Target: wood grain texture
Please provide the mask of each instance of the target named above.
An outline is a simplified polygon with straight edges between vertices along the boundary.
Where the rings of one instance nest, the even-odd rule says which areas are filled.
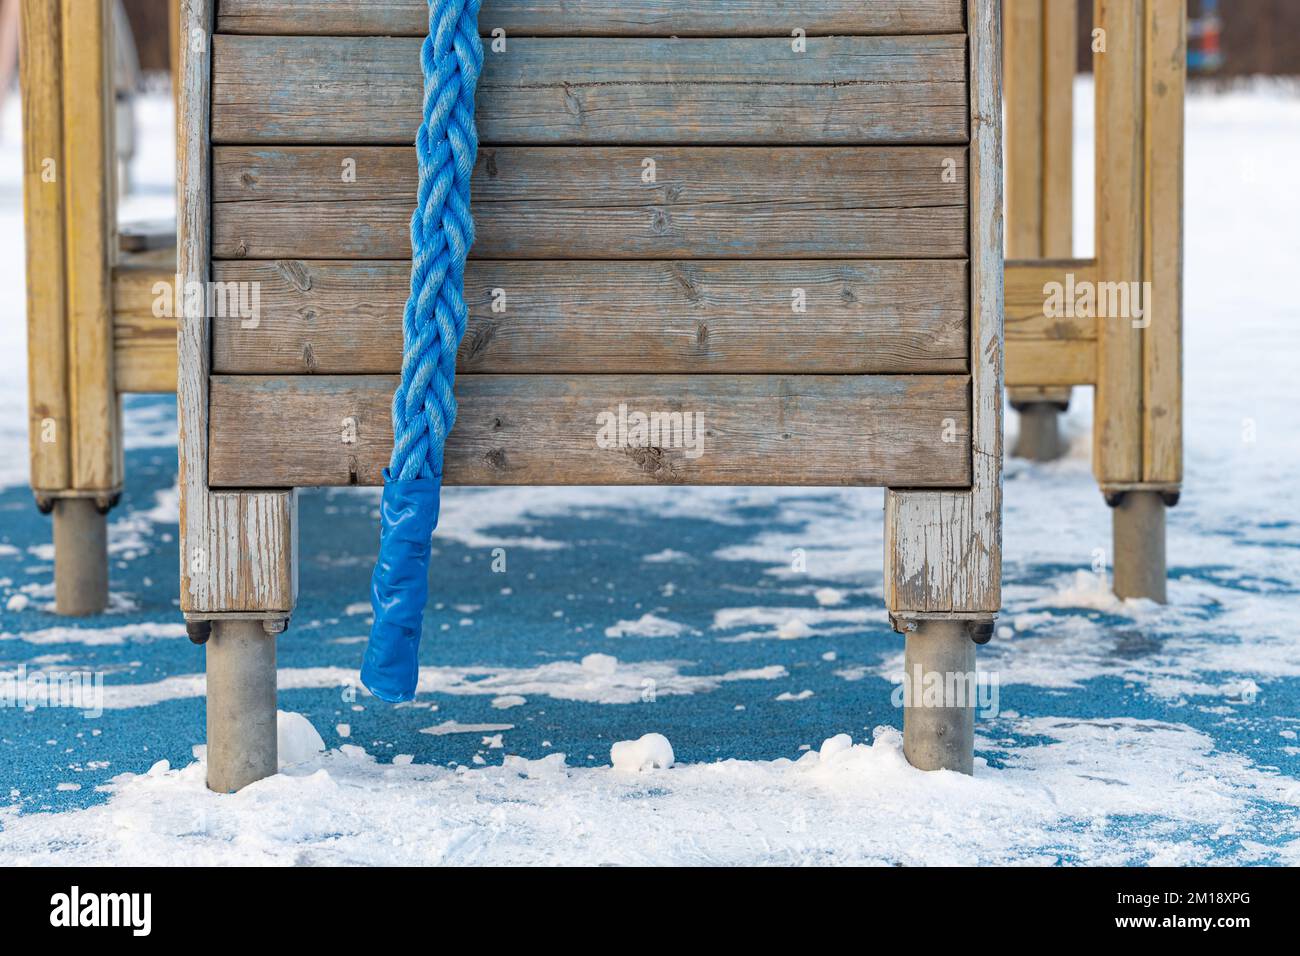
[[[1143,330],[1143,481],[1157,483],[1177,483],[1182,481],[1182,330],[1183,277],[1184,106],[1186,63],[1186,8],[1177,0],[1147,0],[1146,16],[1145,151],[1145,190],[1144,279],[1150,283],[1149,326]]]
[[[972,396],[971,479],[968,490],[916,491],[897,484],[886,493],[885,532],[885,600],[892,614],[925,613],[996,614],[1001,604],[1002,431],[1004,275],[1003,242],[1001,48],[1000,5],[998,0],[970,0],[967,7],[970,48],[971,116],[971,392]]]
[[[1045,255],[1043,248],[1045,115],[1044,90],[1044,0],[1002,0],[1004,9],[1004,65],[1006,108],[1006,252],[1009,257],[1020,259],[1040,258]]]
[[[968,249],[966,148],[499,148],[481,149],[472,182],[476,237],[471,256],[485,259],[764,258],[965,258]],[[408,259],[410,254],[409,224],[417,179],[414,149],[385,147],[254,148],[227,147],[214,150],[213,252],[216,258],[319,258]],[[656,183],[641,182],[644,159],[654,159]],[[345,162],[355,162],[356,182],[345,182],[342,174]]]
[[[175,392],[177,385],[177,319],[171,315],[155,316],[155,288],[160,282],[172,287],[174,281],[174,268],[126,267],[119,265],[113,272],[114,363],[116,388],[121,393]]]
[[[78,491],[116,491],[122,483],[122,460],[120,408],[113,377],[111,295],[111,268],[116,223],[113,83],[106,36],[111,36],[110,0],[62,0],[62,22],[78,27],[62,30],[63,154],[58,177],[64,188],[68,370],[71,484]]]
[[[457,363],[461,373],[870,373],[965,372],[968,368],[968,273],[965,261],[815,261],[769,262],[749,260],[676,262],[472,261],[466,273],[465,296],[471,312]],[[217,283],[258,283],[260,312],[257,318],[213,317],[213,369],[220,374],[324,374],[397,373],[401,367],[403,311],[409,289],[409,262],[292,261],[215,262],[213,276]],[[804,312],[794,312],[795,290],[805,296]]]
[[[1141,0],[1097,0],[1096,24],[1106,32],[1107,51],[1094,57],[1096,83],[1097,153],[1096,229],[1099,283],[1129,283],[1142,281],[1144,27]],[[1098,323],[1098,355],[1095,406],[1093,467],[1096,479],[1103,484],[1140,481],[1142,471],[1142,338],[1129,317],[1107,317]]]
[[[459,418],[446,446],[446,484],[728,484],[853,485],[949,485],[969,482],[969,379],[964,376],[625,376],[469,375],[456,378]],[[392,376],[213,376],[209,480],[215,486],[379,484],[392,450],[391,397],[398,380]],[[664,440],[646,447],[599,447],[602,412],[618,413],[619,405],[648,414],[692,413],[704,431],[701,455]]]
[[[1067,259],[1071,256],[1073,220],[1073,107],[1077,3],[1072,0],[1004,0],[1004,67],[1006,110],[1007,255],[1016,259]],[[1007,343],[1007,383],[1012,404],[1045,401],[1067,404],[1071,393],[1068,387],[1021,386],[1022,378],[1058,382],[1076,381],[1085,363],[1090,377],[1095,374],[1095,356],[1052,340],[1014,336],[1012,295],[1008,288]]]
[[[958,33],[965,31],[960,0],[699,0],[520,0],[484,0],[478,22],[484,37],[499,27],[510,36],[762,36],[789,37],[792,29],[802,27],[809,35],[828,34],[867,35]],[[428,0],[223,0],[218,11],[218,31],[227,33],[284,34],[424,36],[428,28]]]
[[[238,612],[291,611],[296,597],[296,499],[294,490],[210,492],[208,485],[209,322],[202,309],[181,316],[177,341],[177,371],[181,610],[191,615]],[[191,282],[206,284],[209,277],[210,247],[209,93],[210,37],[213,20],[212,0],[182,0],[181,23],[190,42],[181,46],[182,90],[178,123],[177,270],[182,287]]]
[[[203,577],[202,611],[210,612],[291,612],[295,604],[297,588],[297,491],[281,491],[254,493],[243,491],[213,491],[206,496],[208,511],[206,526],[208,534],[203,553],[211,563],[211,571]]]
[[[1096,372],[1096,319],[1090,316],[1077,317],[1047,316],[1045,310],[1050,282],[1065,286],[1072,281],[1076,285],[1095,282],[1096,265],[1094,260],[1040,260],[1008,261],[1005,268],[1005,311],[1006,379],[1009,386],[1064,386],[1093,384]]]
[[[794,52],[788,39],[514,39],[504,54],[488,54],[478,89],[475,115],[482,144],[831,144],[966,143],[967,135],[964,38],[959,35],[809,38],[805,52]],[[423,87],[417,38],[367,37],[269,37],[228,35],[215,37],[211,127],[215,144],[260,143],[409,144],[419,123]]]
[[[36,491],[64,491],[71,487],[67,362],[67,324],[65,301],[63,186],[57,175],[63,159],[61,37],[60,0],[31,0],[20,5],[20,48],[23,130],[23,186],[26,264],[29,421],[28,425],[31,484]]]
[[[1063,259],[1073,256],[1073,225],[1074,83],[1077,70],[1077,0],[1041,0],[1043,7],[1043,135],[1042,257],[1053,259]]]

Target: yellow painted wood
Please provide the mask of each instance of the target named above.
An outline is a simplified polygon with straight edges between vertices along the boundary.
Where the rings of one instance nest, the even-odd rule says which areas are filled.
[[[1048,283],[1058,283],[1064,288],[1071,282],[1077,287],[1096,281],[1096,264],[1094,260],[1029,260],[1006,262],[1005,294],[1006,377],[1008,387],[1014,387],[1029,400],[1060,401],[1068,399],[1068,386],[1093,384],[1096,376],[1097,321],[1089,316],[1071,317],[1045,314]],[[1040,388],[1048,386],[1058,387],[1055,393],[1020,391],[1021,387]]]
[[[116,388],[121,393],[176,392],[176,376],[177,321],[171,314],[155,315],[156,284],[163,283],[170,287],[174,284],[174,266],[119,266],[113,272],[113,294],[114,372]]]
[[[1044,254],[1042,244],[1044,177],[1044,92],[1043,88],[1044,28],[1043,0],[1003,0],[1005,23],[1004,46],[1006,169],[1006,252],[1009,257],[1020,259],[1041,258]]]
[[[31,485],[38,492],[63,491],[70,486],[70,438],[67,382],[64,254],[63,243],[62,122],[60,12],[59,0],[28,0],[21,4],[20,69],[23,114],[24,194],[27,288],[29,427]]]
[[[113,144],[113,97],[111,43],[111,12],[108,0],[63,0],[62,62],[64,139],[62,180],[65,204],[68,374],[71,423],[71,485],[78,490],[115,490],[121,486],[120,407],[113,380],[111,294],[111,257],[115,239],[115,156]]]
[[[1099,286],[1142,281],[1143,135],[1143,66],[1144,56],[1142,0],[1096,0],[1096,25],[1104,31],[1106,48],[1095,55],[1097,130],[1097,250]],[[1142,476],[1142,338],[1129,317],[1112,317],[1098,320],[1098,352],[1094,436],[1094,474],[1100,483],[1133,482]]]
[[[1043,52],[1042,61],[1043,119],[1042,142],[1043,166],[1041,256],[1051,259],[1069,258],[1073,253],[1073,130],[1074,116],[1073,99],[1077,52],[1077,0],[1041,0],[1043,7]]]
[[[1144,389],[1143,402],[1143,480],[1154,483],[1176,483],[1182,481],[1182,375],[1184,94],[1186,67],[1186,10],[1182,0],[1147,0],[1145,103],[1145,244],[1144,278],[1151,283],[1150,324],[1143,332]]]

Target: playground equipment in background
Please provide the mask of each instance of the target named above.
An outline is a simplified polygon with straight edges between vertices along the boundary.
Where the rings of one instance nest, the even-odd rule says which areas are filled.
[[[999,19],[996,0],[809,0],[794,14],[744,2],[578,0],[561,6],[494,0],[479,19],[488,50],[478,98],[479,159],[473,176],[477,237],[465,283],[470,315],[456,385],[460,416],[446,447],[446,484],[849,484],[886,486],[885,599],[912,663],[930,671],[974,673],[974,640],[986,640],[1000,605],[1002,274]],[[296,487],[378,483],[393,441],[390,405],[401,353],[416,167],[411,143],[423,96],[418,51],[428,27],[426,3],[292,0],[185,0],[182,64],[178,251],[183,287],[261,283],[257,318],[214,314],[187,298],[179,339],[182,606],[194,639],[208,641],[208,785],[225,792],[275,771],[275,642],[296,604]],[[970,708],[905,707],[905,751],[917,766],[972,769],[973,722]],[[664,434],[654,443],[598,443],[601,415],[621,408],[703,423],[703,455]]]
[[[1186,52],[1185,0],[1096,0],[1094,34],[1096,101],[1096,256],[1088,260],[1072,258],[1072,149],[1075,4],[1066,0],[1005,0],[1007,239],[1005,334],[1009,396],[1021,413],[1022,441],[1030,457],[1049,457],[1056,442],[1055,407],[1067,402],[1071,385],[1095,385],[1092,469],[1113,512],[1114,589],[1118,596],[1166,600],[1165,508],[1177,503],[1182,481],[1182,412],[1183,118]],[[1094,295],[1093,308],[1056,310],[1049,289],[1074,303],[1076,295]],[[1119,297],[1143,303],[1138,311],[1106,308]]]
[[[62,614],[93,614],[105,609],[108,589],[106,515],[122,490],[121,394],[175,390],[175,319],[153,315],[153,285],[174,275],[174,233],[171,227],[119,230],[116,221],[120,143],[130,129],[131,118],[113,78],[131,63],[133,48],[117,41],[123,20],[109,0],[24,0],[21,10],[21,82],[23,101],[31,484],[40,510],[54,513],[56,611]]]
[[[1222,67],[1224,61],[1220,42],[1221,38],[1222,21],[1219,15],[1219,0],[1199,0],[1198,16],[1191,19],[1188,24],[1188,69],[1193,74],[1215,73]]]

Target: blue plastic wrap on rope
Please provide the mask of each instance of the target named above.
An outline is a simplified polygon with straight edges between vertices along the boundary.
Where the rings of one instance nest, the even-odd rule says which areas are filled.
[[[429,0],[429,34],[421,48],[424,94],[423,120],[416,137],[419,177],[416,208],[411,221],[412,268],[410,292],[403,318],[404,347],[401,380],[393,399],[394,446],[383,493],[379,557],[372,577],[371,598],[374,620],[361,672],[361,681],[376,697],[393,702],[413,699],[418,681],[418,649],[427,594],[432,533],[437,523],[445,441],[457,416],[453,389],[456,354],[466,326],[468,311],[463,295],[465,262],[474,237],[470,206],[470,180],[477,149],[473,100],[484,57],[478,31],[479,0]]]

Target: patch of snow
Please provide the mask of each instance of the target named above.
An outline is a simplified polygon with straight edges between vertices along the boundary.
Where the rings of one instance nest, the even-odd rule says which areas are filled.
[[[660,638],[665,637],[675,637],[685,634],[699,633],[684,624],[646,613],[635,621],[621,620],[615,624],[604,629],[605,636],[610,638],[633,637]]]
[[[653,769],[670,769],[674,762],[674,754],[671,744],[664,735],[656,733],[647,733],[635,741],[620,741],[612,744],[610,756],[614,770],[624,772],[637,772]]]

